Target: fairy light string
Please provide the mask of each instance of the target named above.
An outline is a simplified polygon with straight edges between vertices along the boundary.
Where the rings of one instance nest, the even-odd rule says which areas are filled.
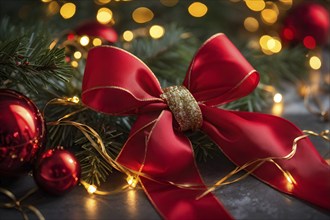
[[[304,134],[295,138],[292,145],[291,151],[286,155],[282,157],[268,157],[254,160],[246,163],[241,166],[236,167],[236,168],[224,177],[222,178],[207,190],[195,199],[199,199],[211,192],[222,186],[234,183],[239,181],[243,179],[254,172],[258,168],[262,165],[267,162],[273,163],[283,174],[287,181],[294,186],[296,182],[294,178],[289,171],[284,170],[275,160],[289,160],[294,157],[296,153],[298,144],[299,141],[309,136],[316,136],[322,138],[327,141],[330,141],[330,136],[329,138],[330,130],[325,130],[319,133],[314,132],[309,130],[303,130]],[[233,177],[237,174],[242,170],[246,170],[247,172],[233,180],[227,180]]]
[[[88,125],[73,121],[67,119],[83,110],[88,109],[86,107],[68,114],[55,121],[46,123],[49,125],[54,126],[73,126],[80,130],[99,154],[115,169],[127,175],[126,182],[127,180],[127,185],[123,186],[122,188],[111,191],[99,191],[96,186],[83,181],[80,182],[86,189],[89,194],[107,195],[119,192],[131,188],[135,188],[140,181],[140,176],[156,182],[169,184],[181,188],[196,190],[201,190],[203,186],[198,184],[184,183],[177,183],[170,181],[156,179],[142,172],[142,168],[144,167],[144,162],[142,162],[139,171],[133,170],[123,166],[110,156],[107,152],[101,137],[95,130]],[[291,150],[287,155],[280,157],[274,157],[272,156],[264,158],[260,158],[246,163],[241,166],[238,166],[233,170],[223,177],[213,185],[209,186],[207,190],[195,199],[199,199],[211,192],[222,186],[228,185],[242,180],[251,174],[262,165],[267,162],[274,164],[283,175],[283,176],[292,187],[296,184],[296,181],[289,171],[285,170],[279,165],[277,161],[282,160],[290,160],[296,153],[299,141],[309,136],[316,136],[330,142],[330,130],[325,130],[319,133],[308,130],[303,130],[304,134],[295,138],[292,145]],[[72,98],[66,98],[64,99],[59,99],[51,100],[50,104],[67,104],[67,102],[72,102],[79,105],[79,100]],[[246,172],[235,178],[244,169]],[[147,148],[145,149],[145,158],[147,153]],[[153,121],[149,123],[155,123]]]

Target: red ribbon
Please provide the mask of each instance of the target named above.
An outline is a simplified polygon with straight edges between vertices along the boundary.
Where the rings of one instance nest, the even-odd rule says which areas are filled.
[[[190,141],[179,130],[176,122],[166,103],[160,96],[163,92],[158,81],[152,72],[143,62],[133,55],[121,49],[113,47],[97,47],[89,51],[83,82],[82,100],[88,106],[97,111],[115,115],[138,115],[137,120],[133,126],[128,139],[116,160],[123,166],[136,171],[140,171],[152,178],[140,178],[142,186],[150,200],[162,216],[167,219],[208,219],[212,218],[231,219],[232,217],[214,196],[211,192],[197,201],[196,197],[206,190],[205,186],[195,163],[193,151]],[[191,93],[198,103],[203,115],[203,122],[201,130],[209,136],[229,159],[239,166],[256,159],[276,156],[281,157],[288,154],[296,137],[303,135],[301,131],[290,122],[278,117],[264,114],[224,110],[216,107],[247,95],[257,87],[259,75],[224,34],[217,34],[205,42],[196,54],[189,68],[183,84]],[[265,163],[253,172],[254,176],[277,189],[330,210],[330,167],[317,152],[308,137],[298,142],[298,148],[294,157],[289,160],[282,160],[276,161],[283,169],[291,173],[295,180],[295,187],[288,187],[286,178],[273,163]],[[187,183],[202,186],[197,189],[183,188],[178,185]]]

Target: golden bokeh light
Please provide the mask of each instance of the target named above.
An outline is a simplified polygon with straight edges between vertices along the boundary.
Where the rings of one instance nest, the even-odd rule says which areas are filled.
[[[58,41],[57,40],[53,40],[49,46],[49,48],[50,50],[54,48],[56,45]]]
[[[51,0],[41,0],[42,2],[47,3],[53,1]]]
[[[282,102],[278,102],[280,103],[274,103],[272,107],[271,112],[273,115],[280,116],[282,115],[284,108],[283,104],[284,105]]]
[[[133,11],[132,16],[133,20],[138,23],[145,23],[152,20],[154,16],[154,13],[148,8],[144,7],[141,7],[137,8]]]
[[[280,52],[282,48],[282,44],[280,40],[278,38],[269,36],[270,35],[264,35],[260,38],[259,43],[263,52],[268,55],[272,55],[271,54]]]
[[[264,35],[260,38],[259,43],[262,48],[267,48],[265,49],[269,48],[267,46],[268,41],[271,39],[272,39],[272,37],[268,35]]]
[[[100,4],[106,4],[111,2],[111,0],[98,0],[96,1]]]
[[[278,16],[279,14],[279,9],[276,3],[269,1],[266,2],[266,7],[265,8],[271,9],[275,11]]]
[[[123,38],[125,41],[129,41],[128,42],[133,40],[134,36],[133,32],[129,30],[126,30],[123,34]]]
[[[268,40],[267,43],[267,49],[272,50],[274,48],[275,48],[276,43],[274,39],[272,38]]]
[[[315,70],[317,70],[321,68],[322,63],[319,57],[315,56],[312,56],[309,61],[310,67]]]
[[[158,25],[154,25],[149,29],[149,33],[152,38],[156,39],[160,38],[164,35],[165,31],[165,30],[162,26]]]
[[[273,52],[269,50],[268,45],[268,41],[273,39],[272,38],[272,37],[268,35],[264,35],[259,39],[259,43],[261,47],[262,52],[267,55],[272,55],[273,53]]]
[[[160,0],[160,3],[164,5],[164,6],[171,7],[175,6],[179,1],[180,0]]]
[[[267,42],[268,48],[268,49],[274,53],[278,53],[280,52],[282,48],[282,44],[280,40],[275,38],[272,39]],[[270,43],[271,45],[271,46],[269,45]]]
[[[53,1],[49,3],[47,9],[48,14],[50,15],[54,15],[58,13],[60,8],[59,4],[55,1]]]
[[[76,51],[77,52],[74,52],[73,56],[75,57],[73,58],[80,59],[82,57],[82,53],[80,51]]]
[[[293,0],[279,0],[280,4],[281,2],[280,6],[281,8],[286,10],[290,9],[293,3]]]
[[[244,25],[245,29],[249,31],[249,32],[253,32],[257,31],[259,27],[259,23],[258,23],[257,19],[256,19],[252,17],[247,17],[244,21]]]
[[[277,20],[278,15],[275,10],[271,9],[264,9],[261,13],[261,17],[263,22],[266,24],[274,24]]]
[[[206,12],[207,14],[208,9],[206,5],[200,2],[196,2],[192,3],[188,8],[188,11],[191,16],[196,17],[201,17],[205,16]]]
[[[245,3],[247,7],[253,11],[261,11],[265,8],[266,4],[264,0],[245,0]]]
[[[69,19],[69,18],[73,17],[76,11],[76,7],[75,4],[74,4],[70,2],[63,4],[60,10],[60,12],[61,16],[65,19]]]
[[[76,61],[72,61],[71,64],[72,67],[77,68],[78,66],[78,62]]]
[[[283,97],[282,96],[280,93],[276,93],[273,98],[273,100],[275,103],[279,103],[282,102]]]
[[[94,38],[92,42],[94,46],[98,46],[102,45],[102,40],[99,38]]]
[[[99,23],[106,24],[110,22],[113,16],[113,15],[112,11],[108,8],[103,7],[98,10],[97,15],[96,17]]]
[[[85,35],[81,37],[80,39],[80,43],[83,47],[84,46],[88,45],[90,40],[88,36]]]

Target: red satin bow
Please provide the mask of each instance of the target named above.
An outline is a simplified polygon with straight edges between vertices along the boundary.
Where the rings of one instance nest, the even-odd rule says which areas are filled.
[[[155,207],[164,218],[171,219],[208,219],[212,218],[231,219],[230,215],[214,196],[211,192],[197,201],[196,197],[206,190],[205,186],[195,163],[193,151],[190,141],[179,131],[176,123],[166,103],[160,96],[163,92],[158,81],[150,69],[141,61],[133,55],[121,49],[113,47],[98,47],[89,51],[83,82],[82,100],[88,106],[98,111],[114,115],[129,115],[134,114],[138,116],[137,120],[133,126],[129,137],[116,160],[120,164],[130,169],[142,172],[153,179],[140,177],[144,190]],[[201,130],[209,136],[220,148],[225,155],[238,166],[257,159],[273,156],[281,157],[289,153],[294,139],[303,133],[291,123],[281,118],[264,114],[224,110],[214,107],[247,95],[257,87],[259,75],[224,34],[217,34],[204,43],[195,56],[189,68],[183,84],[191,93],[198,103],[203,115],[203,122]],[[252,174],[259,179],[277,189],[330,210],[330,167],[319,155],[308,138],[299,141],[297,153],[291,160],[282,160],[276,161],[283,169],[289,171],[296,181],[294,187],[287,187],[287,180],[275,165],[271,163],[265,163]],[[199,189],[193,190],[178,186],[186,183],[200,185]]]

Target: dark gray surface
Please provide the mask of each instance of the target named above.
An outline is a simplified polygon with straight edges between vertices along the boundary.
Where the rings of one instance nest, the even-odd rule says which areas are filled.
[[[39,191],[26,200],[25,203],[35,205],[43,214],[47,220],[58,219],[157,219],[161,219],[142,190],[131,190],[112,195],[104,196],[89,195],[81,185],[64,196],[58,197],[52,197]],[[312,205],[282,193],[274,189],[252,177],[249,177],[237,183],[218,189],[215,194],[232,215],[237,219],[316,219],[314,220],[330,219],[330,212],[318,208]],[[290,120],[302,129],[319,131],[330,128],[329,123],[324,123],[306,111],[300,99],[289,91],[285,98],[284,117]],[[226,174],[235,167],[222,155],[205,163],[199,164],[202,174],[206,182],[210,184]],[[18,197],[24,194],[28,190],[35,186],[32,176],[26,176],[18,180],[0,179],[0,186],[4,187],[13,191]],[[124,177],[119,173],[114,173],[106,183],[101,186],[105,190],[113,189],[124,184]],[[327,154],[327,160],[330,156],[330,145],[319,139],[311,138],[321,155]],[[22,219],[21,215],[15,210],[0,209],[0,219]],[[32,215],[30,215],[31,219],[37,219]],[[0,196],[1,202],[4,198]],[[326,196],[330,198],[330,195],[323,195]]]

